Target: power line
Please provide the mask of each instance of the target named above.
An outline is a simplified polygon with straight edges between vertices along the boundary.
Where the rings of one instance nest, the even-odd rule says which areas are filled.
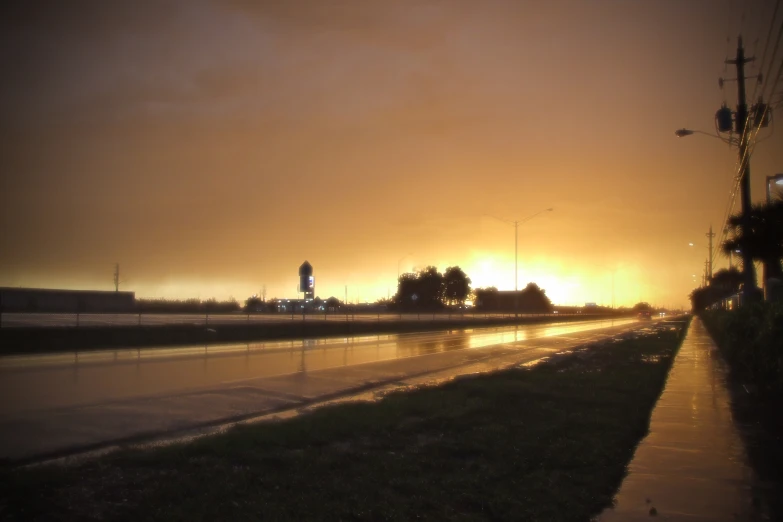
[[[738,174],[734,177],[732,189],[729,194],[729,200],[723,222],[728,226],[728,219],[735,205],[737,192],[742,179],[742,174],[745,164],[749,159],[755,147],[758,133],[763,125],[766,114],[770,109],[767,105],[760,117],[754,113],[754,122],[751,124],[751,118],[746,118],[739,140],[747,144],[744,154],[737,160],[736,170]],[[764,79],[763,71],[770,42],[781,0],[777,1],[771,18],[764,50],[759,67]],[[769,73],[771,72],[783,32],[783,24],[781,24],[768,68],[766,78],[769,78]],[[769,94],[770,98],[774,93],[783,71],[782,63]],[[724,226],[721,236],[722,243],[728,234],[728,227]],[[762,88],[762,101],[769,82],[768,80]],[[760,80],[755,85],[752,97],[755,98]],[[755,129],[750,131],[756,121]]]

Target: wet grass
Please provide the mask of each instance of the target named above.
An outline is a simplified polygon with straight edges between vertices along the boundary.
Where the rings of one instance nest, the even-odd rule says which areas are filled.
[[[275,423],[237,427],[226,434],[153,450],[126,450],[69,467],[53,466],[4,471],[0,479],[0,518],[10,520],[454,520],[586,520],[610,504],[635,447],[648,429],[650,412],[662,388],[685,324],[652,329],[643,337],[607,343],[528,369],[518,369],[461,379],[436,387],[389,395],[377,403],[350,403],[324,408],[307,415]]]

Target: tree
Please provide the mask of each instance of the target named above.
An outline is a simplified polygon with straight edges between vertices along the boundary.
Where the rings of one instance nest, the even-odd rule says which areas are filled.
[[[718,271],[711,277],[710,286],[718,288],[730,295],[732,295],[738,292],[742,282],[742,275],[740,271],[734,267],[730,269],[722,269]]]
[[[499,308],[499,295],[496,287],[490,287],[486,288],[478,288],[474,290],[474,305],[478,308],[489,310],[495,310]]]
[[[464,303],[471,291],[470,287],[471,281],[460,267],[455,266],[447,268],[443,277],[445,287],[444,291],[446,302],[451,305],[456,304],[464,304]]]
[[[517,293],[510,291],[499,292],[496,288],[492,287],[484,289],[477,289],[474,291],[475,299],[475,304],[478,309],[489,311],[503,310],[508,311],[513,311],[518,310],[524,313],[544,313],[551,312],[553,308],[551,301],[546,295],[544,290],[540,288],[537,284],[531,282],[522,290]]]
[[[257,296],[252,296],[245,301],[245,312],[254,312],[261,311],[264,305],[263,301]]]
[[[445,297],[445,291],[444,276],[433,266],[429,266],[416,273],[406,273],[401,275],[398,282],[398,290],[393,299],[394,305],[400,309],[408,309],[429,310],[442,308]]]
[[[398,283],[398,290],[393,299],[395,305],[401,309],[409,309],[414,307],[418,298],[418,278],[416,274],[410,273],[405,273],[400,276]]]
[[[738,293],[743,279],[741,272],[735,268],[720,270],[713,275],[708,286],[697,288],[691,292],[690,297],[693,311],[696,312],[703,310],[732,296]]]
[[[541,289],[537,284],[531,282],[520,292],[519,303],[519,309],[522,311],[539,313],[540,312],[550,312],[553,307],[551,301],[545,293],[545,290]]]
[[[722,244],[723,252],[730,253],[738,249],[748,253],[753,260],[762,262],[763,268],[763,279],[783,278],[783,268],[780,263],[783,256],[783,200],[777,200],[767,204],[757,204],[752,206],[749,215],[749,227],[745,230],[741,213],[731,216],[729,220],[729,228],[731,236]]]
[[[650,304],[646,302],[639,302],[633,306],[632,311],[637,312],[648,311],[652,311],[652,308]]]
[[[435,266],[428,266],[420,271],[417,277],[418,283],[418,297],[417,301],[420,307],[428,309],[438,308],[442,307],[445,293],[444,277]]]

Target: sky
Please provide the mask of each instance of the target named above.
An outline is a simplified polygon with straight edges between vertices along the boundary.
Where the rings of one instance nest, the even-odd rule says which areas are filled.
[[[735,53],[737,35],[743,34],[748,54],[763,55],[774,0],[623,0],[369,1],[161,0],[152,2],[50,1],[3,2],[0,63],[5,72],[0,89],[0,285],[113,290],[114,263],[120,263],[121,288],[142,297],[244,299],[265,289],[267,297],[296,297],[299,265],[306,259],[314,266],[316,294],[364,302],[394,295],[398,273],[429,266],[462,266],[476,287],[514,288],[515,243],[513,222],[553,207],[519,226],[518,257],[519,288],[535,281],[556,304],[633,304],[641,300],[664,306],[683,306],[704,270],[708,226],[722,230],[738,151],[703,134],[677,139],[673,131],[682,127],[714,132],[714,114],[723,102],[736,105],[736,84],[718,85],[718,77],[735,77],[723,61]],[[783,171],[783,134],[764,131],[752,158],[752,198],[763,200],[765,177]],[[773,83],[748,81],[748,93],[772,91]],[[728,265],[719,255],[715,269]],[[759,63],[746,72],[758,75]]]

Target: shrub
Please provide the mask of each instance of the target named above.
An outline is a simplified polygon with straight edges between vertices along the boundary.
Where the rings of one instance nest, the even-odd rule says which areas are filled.
[[[711,310],[702,312],[702,319],[726,358],[732,370],[740,379],[756,385],[762,392],[779,395],[783,395],[783,305],[779,303],[758,303],[733,310]]]

